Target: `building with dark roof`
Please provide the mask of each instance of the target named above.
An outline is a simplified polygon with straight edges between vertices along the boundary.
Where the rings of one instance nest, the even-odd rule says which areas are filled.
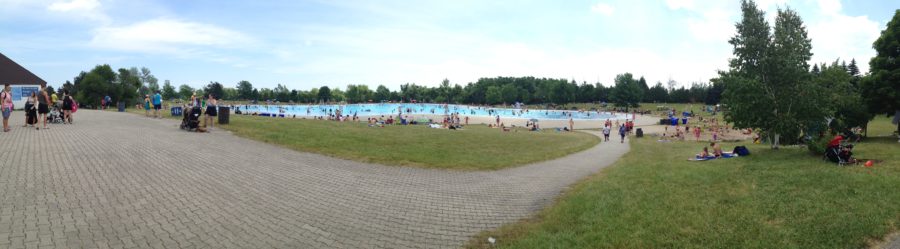
[[[11,87],[12,100],[15,108],[20,109],[25,107],[25,103],[28,97],[33,93],[38,92],[48,84],[42,79],[1,53],[0,54],[0,91],[4,85],[9,84]]]
[[[7,84],[14,85],[29,85],[33,86],[38,85],[42,87],[46,87],[47,83],[42,79],[3,54],[0,52],[0,86]]]

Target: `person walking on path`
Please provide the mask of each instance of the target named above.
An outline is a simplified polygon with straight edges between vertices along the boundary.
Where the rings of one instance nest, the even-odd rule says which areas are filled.
[[[10,93],[11,89],[9,84],[5,84],[2,92],[0,92],[0,110],[2,110],[3,124],[3,132],[9,132],[10,130],[8,122],[9,122],[9,118],[11,114],[13,106],[12,98],[12,94]]]
[[[621,139],[620,143],[624,143],[624,139],[626,135],[627,131],[624,125],[620,125],[619,128],[619,132]]]
[[[51,100],[45,89],[42,89],[37,97],[38,99],[38,120],[42,122],[43,129],[48,129],[47,122],[47,116],[49,112]]]
[[[609,141],[610,131],[611,133],[611,127],[609,125],[605,125],[603,128],[604,141],[607,142]]]
[[[161,114],[160,116],[160,111],[162,107],[162,104],[160,91],[157,90],[155,94],[154,94],[152,98],[152,102],[154,107],[154,117],[158,118],[162,118]]]
[[[206,109],[206,118],[205,123],[208,129],[207,131],[214,126],[214,119],[217,115],[217,100],[216,100],[214,95],[209,93],[208,97]]]
[[[145,95],[144,102],[143,101],[145,112],[145,117],[150,117],[151,103],[149,96],[150,95]]]

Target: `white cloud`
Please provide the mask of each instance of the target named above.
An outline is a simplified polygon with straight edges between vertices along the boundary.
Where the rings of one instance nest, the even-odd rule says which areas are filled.
[[[107,22],[111,19],[103,12],[101,3],[97,0],[73,0],[69,1],[60,1],[54,2],[48,5],[47,10],[54,12],[67,14],[85,18],[90,20]]]
[[[248,45],[254,41],[244,34],[214,25],[166,18],[160,18],[140,22],[130,25],[115,27],[102,27],[94,30],[94,36],[90,43],[93,47],[104,49],[113,49],[143,52],[176,52],[190,46],[202,46],[231,47]]]
[[[813,63],[831,62],[839,58],[848,61],[855,58],[862,72],[868,72],[868,60],[875,55],[875,51],[871,48],[871,44],[880,36],[881,28],[879,23],[870,19],[866,16],[850,16],[835,12],[831,13],[826,13],[816,21],[809,23],[808,27],[809,37],[812,41],[814,57],[813,58]]]
[[[841,11],[842,7],[840,0],[818,0],[818,4],[821,11],[825,14],[837,14]]]
[[[97,9],[101,6],[98,0],[73,0],[68,2],[65,1],[52,3],[52,4],[48,6],[49,10],[62,12],[79,11],[92,11]]]
[[[720,42],[724,44],[735,32],[734,24],[731,19],[732,17],[731,12],[723,9],[711,9],[700,13],[702,17],[694,17],[686,19],[687,27],[695,40],[706,42]]]
[[[611,5],[604,3],[597,3],[591,7],[591,12],[594,13],[601,14],[607,16],[609,16],[613,14],[615,10]]]
[[[684,9],[690,10],[695,8],[695,4],[694,0],[665,0],[666,5],[671,9],[673,10]]]

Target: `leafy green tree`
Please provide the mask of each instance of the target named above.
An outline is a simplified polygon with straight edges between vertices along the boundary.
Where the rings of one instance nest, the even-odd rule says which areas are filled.
[[[118,91],[122,90],[114,87],[118,86],[114,84],[117,79],[117,75],[107,63],[103,65],[98,65],[89,72],[84,74],[83,77],[77,78],[76,79],[79,83],[77,87],[77,93],[75,97],[78,102],[86,105],[99,106],[101,98],[105,97],[107,95],[112,95],[111,97],[118,99]]]
[[[173,86],[170,82],[169,80],[165,80],[162,88],[162,92],[161,94],[163,98],[163,99],[170,100],[174,99],[179,98],[178,94]]]
[[[203,90],[204,91],[204,97],[206,97],[205,95],[212,94],[216,99],[220,99],[225,95],[224,90],[224,86],[218,82],[211,82],[205,86]]]
[[[255,97],[253,93],[254,88],[250,82],[245,80],[241,80],[243,81],[238,82],[237,87],[236,86],[238,93],[238,98],[246,100],[255,99]]]
[[[160,89],[158,83],[158,79],[154,76],[148,68],[144,67],[141,68],[141,73],[140,77],[143,84],[147,86],[147,88],[151,94],[161,90]]]
[[[518,98],[518,92],[517,88],[513,85],[512,84],[508,84],[501,87],[501,94],[502,102],[509,104],[516,102]]]
[[[828,113],[831,114],[827,117],[832,121],[827,125],[833,130],[845,133],[850,131],[851,128],[864,126],[872,117],[867,110],[860,93],[852,83],[853,78],[850,73],[835,61],[831,66],[823,67],[820,75],[814,76],[814,80],[817,84],[825,89],[827,99],[826,103],[830,103]]]
[[[185,100],[189,100],[192,95],[194,95],[195,91],[195,89],[185,84],[183,84],[179,86],[179,90],[178,93],[179,97]]]
[[[711,84],[709,88],[707,88],[704,103],[708,105],[712,105],[719,104],[721,100],[721,96],[725,89],[725,83],[718,78],[713,78],[715,79],[711,79]]]
[[[639,103],[642,99],[642,91],[638,81],[636,81],[631,73],[618,74],[615,79],[615,85],[611,95],[611,100],[619,107],[631,108],[638,107]]]
[[[655,102],[660,103],[667,102],[668,98],[668,92],[661,82],[656,82],[658,83],[648,90],[648,94],[646,94],[648,97],[648,101],[651,102]]]
[[[322,101],[323,102],[328,102],[332,99],[332,95],[331,90],[330,88],[326,86],[323,86],[319,88],[318,93],[318,100]]]
[[[863,97],[867,105],[870,112],[877,115],[885,114],[889,116],[900,113],[900,61],[900,27],[900,9],[897,9],[892,19],[887,25],[886,29],[882,31],[881,36],[874,42],[873,47],[876,51],[876,56],[871,59],[869,63],[870,67],[870,75],[860,82]],[[900,122],[897,122],[897,132],[900,133]]]
[[[330,94],[331,92],[330,100],[333,102],[342,102],[346,101],[346,96],[345,92],[338,88],[333,88],[335,89],[331,89]]]
[[[231,88],[227,87],[223,89],[224,95],[221,97],[220,98],[224,100],[237,100],[239,99],[238,94],[238,92],[236,88]]]
[[[286,86],[278,83],[275,89],[273,89],[274,97],[275,100],[281,102],[286,102],[290,101],[290,91]]]
[[[860,79],[861,79],[860,71],[856,62],[855,59],[852,59],[851,62],[848,67],[848,72],[851,77],[851,83],[854,87],[858,87]]]
[[[821,124],[827,115],[828,106],[825,102],[823,91],[819,85],[810,80],[809,66],[808,62],[811,57],[811,44],[801,18],[796,12],[790,9],[779,9],[776,18],[774,34],[770,34],[768,24],[765,20],[763,11],[759,10],[754,2],[745,0],[742,4],[743,19],[736,25],[738,33],[729,41],[734,47],[734,57],[730,64],[730,71],[721,73],[721,80],[726,83],[723,101],[729,110],[725,115],[726,120],[733,123],[738,128],[760,128],[765,136],[770,136],[773,148],[778,148],[781,142],[797,142],[801,132]]]
[[[502,97],[502,93],[500,87],[494,86],[490,86],[485,93],[485,97],[486,103],[491,105],[500,103],[503,99]]]
[[[638,83],[638,84],[641,89],[642,95],[642,101],[647,102],[651,102],[653,101],[649,98],[649,94],[650,89],[644,77],[643,76],[639,78]]]
[[[389,89],[383,85],[379,85],[376,90],[374,96],[374,100],[378,102],[380,102],[387,101],[391,99],[391,93]]]

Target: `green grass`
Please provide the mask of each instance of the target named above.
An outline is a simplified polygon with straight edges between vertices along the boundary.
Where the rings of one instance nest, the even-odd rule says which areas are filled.
[[[855,167],[837,167],[809,154],[805,148],[768,149],[766,145],[747,145],[753,154],[749,157],[701,162],[690,162],[685,160],[702,149],[703,144],[690,142],[660,143],[651,138],[633,140],[632,150],[613,166],[583,181],[535,217],[482,234],[470,241],[469,247],[489,247],[485,241],[488,236],[496,238],[501,248],[855,248],[866,247],[900,226],[900,145],[895,138],[871,138],[855,147],[857,157],[885,160],[873,168]],[[729,151],[735,144],[725,144],[723,148]]]
[[[466,170],[494,170],[557,158],[590,148],[599,143],[600,139],[592,135],[579,132],[531,132],[520,129],[516,132],[504,132],[481,125],[471,125],[457,131],[427,128],[423,125],[407,126],[398,125],[381,128],[368,127],[365,123],[346,122],[342,123],[330,121],[257,117],[232,114],[228,125],[215,126],[231,131],[236,135],[255,140],[278,145],[300,151],[322,154],[345,159],[391,165]],[[126,112],[141,115],[145,114],[143,109],[127,108]],[[162,117],[181,120],[181,117],[172,117],[167,110]]]
[[[387,126],[383,128],[369,127],[364,123],[292,119],[280,119],[250,116],[232,115],[230,124],[220,126],[239,136],[274,144],[300,151],[317,153],[345,159],[383,164],[435,168],[469,170],[493,170],[556,158],[587,149],[599,143],[599,138],[592,135],[578,132],[530,132],[522,130],[517,132],[505,132],[479,125],[470,125],[461,130],[430,129],[423,125],[407,126]]]

